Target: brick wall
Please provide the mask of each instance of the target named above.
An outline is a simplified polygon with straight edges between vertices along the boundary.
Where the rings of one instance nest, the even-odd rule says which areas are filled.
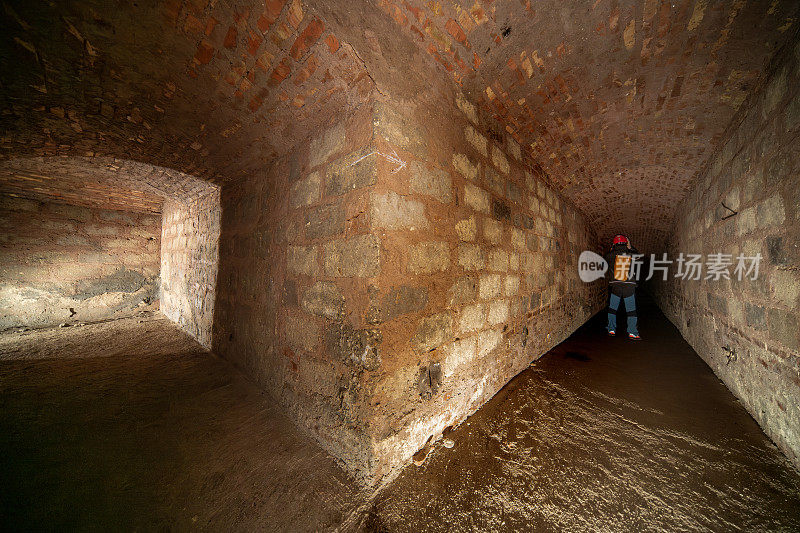
[[[201,195],[188,201],[165,199],[162,215],[161,251],[161,311],[206,347],[211,348],[219,253],[220,211],[220,196],[218,191]]]
[[[46,203],[4,195],[0,200],[0,330],[15,327],[40,327],[121,317],[143,309],[157,309],[158,305],[160,220],[156,215],[98,209],[53,203]]]
[[[723,253],[732,255],[731,279],[688,281],[672,278],[653,287],[661,307],[693,347],[742,402],[764,430],[795,463],[800,465],[800,407],[795,400],[800,396],[800,177],[800,145],[797,138],[800,132],[800,44],[796,38],[794,42],[773,60],[764,83],[744,104],[706,168],[700,175],[678,210],[669,247],[669,254],[674,259],[681,253]],[[739,280],[733,271],[739,254],[746,256],[762,255],[757,280]]]
[[[372,481],[389,473],[445,427],[460,422],[531,361],[562,340],[602,306],[603,286],[582,284],[577,278],[577,254],[595,244],[579,214],[548,187],[536,166],[524,160],[519,146],[505,138],[489,140],[477,112],[460,99],[462,109],[408,110],[381,102],[363,106],[346,120],[333,123],[290,156],[276,162],[263,175],[223,187],[219,285],[213,348],[263,384],[307,430],[353,471]],[[432,121],[423,111],[444,115]]]

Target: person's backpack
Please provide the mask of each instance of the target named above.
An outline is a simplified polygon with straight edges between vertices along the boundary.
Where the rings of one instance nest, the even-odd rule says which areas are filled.
[[[632,278],[633,261],[633,257],[628,254],[615,254],[613,257],[612,274],[614,281],[628,281]]]

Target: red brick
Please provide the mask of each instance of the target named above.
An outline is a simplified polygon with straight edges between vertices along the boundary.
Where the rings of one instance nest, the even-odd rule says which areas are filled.
[[[304,14],[300,0],[294,0],[289,8],[287,15],[287,19],[289,23],[294,29],[298,28],[304,17]]]
[[[411,5],[406,1],[403,2],[404,7],[408,10],[414,15],[418,22],[422,22],[422,16],[423,18],[422,10],[419,8]]]
[[[202,41],[198,46],[195,56],[195,60],[201,64],[206,64],[210,62],[214,55],[215,49],[211,44],[206,41]]]
[[[255,56],[259,48],[263,41],[263,37],[251,31],[250,30],[248,40],[248,52],[251,56]]]
[[[250,13],[250,8],[248,7],[241,11],[236,11],[234,14],[234,20],[237,25],[241,25],[247,21],[249,17]]]
[[[449,19],[445,26],[449,34],[458,42],[462,44],[466,44],[466,36],[461,26],[453,19]]]
[[[309,77],[313,75],[316,70],[318,66],[318,63],[315,55],[311,54],[306,61],[306,65],[304,69],[296,76],[293,82],[296,86],[298,86],[305,82]]]
[[[268,51],[264,51],[259,57],[256,61],[256,66],[265,72],[268,70],[271,65],[274,58]]]
[[[331,53],[335,53],[339,49],[340,45],[339,40],[332,34],[327,36],[325,41]]]
[[[291,48],[290,52],[290,56],[296,60],[299,60],[317,41],[324,30],[324,23],[316,17],[315,19],[311,21],[297,38]]]
[[[236,26],[230,26],[225,37],[223,44],[226,48],[234,48],[236,45],[238,32]]]
[[[264,16],[269,18],[273,22],[277,19],[281,12],[287,0],[265,0],[265,7]]]
[[[257,25],[258,29],[262,32],[266,32],[271,25],[274,21],[270,19],[263,13],[257,20]]]
[[[488,20],[483,9],[477,1],[470,10],[472,16],[478,24],[485,22]]]
[[[188,14],[185,21],[184,26],[184,31],[188,33],[199,33],[203,31],[203,26],[200,20],[192,14]]]
[[[270,76],[269,85],[275,86],[279,84],[288,77],[291,72],[291,67],[288,58],[284,58],[275,68],[272,72]]]
[[[219,22],[217,19],[212,16],[213,17],[209,17],[206,23],[205,32],[206,36],[210,36],[213,32],[216,26]]]
[[[252,112],[256,112],[259,109],[263,102],[262,98],[261,98],[257,95],[250,100],[248,107]]]
[[[391,13],[394,19],[401,27],[406,27],[408,20],[404,13],[400,9],[400,8],[396,6],[392,6]]]

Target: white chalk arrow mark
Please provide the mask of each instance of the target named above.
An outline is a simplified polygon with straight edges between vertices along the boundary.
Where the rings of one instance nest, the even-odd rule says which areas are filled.
[[[392,154],[385,154],[379,151],[374,151],[367,154],[359,158],[347,166],[352,166],[356,164],[367,157],[374,155],[379,155],[385,158],[389,161],[398,165],[398,166],[391,171],[391,173],[395,173],[401,170],[406,167],[406,162],[402,160],[392,147]]]

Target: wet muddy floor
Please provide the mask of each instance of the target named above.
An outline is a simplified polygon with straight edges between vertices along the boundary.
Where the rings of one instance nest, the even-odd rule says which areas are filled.
[[[323,531],[341,528],[368,531],[800,531],[800,477],[736,400],[656,309],[644,302],[641,343],[605,336],[600,316],[517,377],[467,421],[446,436],[455,445],[447,449],[440,439],[420,467],[412,465],[375,495],[361,490],[325,452],[292,425],[271,402],[227,363],[207,353],[162,317],[122,320],[109,323],[0,336],[0,529],[101,530]]]
[[[378,495],[363,523],[364,530],[378,531],[800,531],[800,476],[754,421],[657,308],[643,299],[640,342],[604,336],[604,316],[597,316],[565,342],[520,374],[475,414],[448,436],[455,444],[449,449],[438,443],[421,467],[411,466]]]

